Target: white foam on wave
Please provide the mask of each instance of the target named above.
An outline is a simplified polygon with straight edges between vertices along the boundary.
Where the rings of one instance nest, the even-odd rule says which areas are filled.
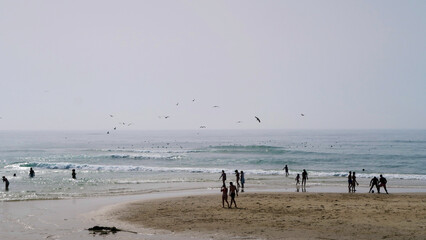
[[[6,169],[17,170],[28,170],[30,167],[37,168],[55,170],[62,170],[77,169],[89,171],[120,172],[179,172],[196,173],[219,174],[223,169],[228,175],[233,175],[235,170],[227,168],[214,168],[192,167],[158,167],[138,165],[109,165],[87,164],[70,163],[64,162],[60,162],[58,163],[17,163],[5,166]],[[426,175],[412,174],[402,174],[382,173],[387,178],[392,179],[415,180],[426,180]],[[281,170],[248,169],[244,171],[246,175],[285,175],[285,171]],[[309,177],[347,177],[348,172],[334,172],[312,171],[308,171]],[[357,173],[357,178],[371,178],[375,176],[378,177],[380,173]],[[290,175],[295,175],[299,172],[290,171]]]

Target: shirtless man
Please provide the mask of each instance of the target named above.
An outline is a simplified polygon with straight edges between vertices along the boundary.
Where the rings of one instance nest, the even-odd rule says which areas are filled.
[[[222,173],[219,179],[219,181],[222,177],[223,185],[225,185],[226,177],[226,172],[225,174],[224,170],[222,170]]]
[[[234,186],[232,182],[230,182],[230,192],[231,200],[230,207],[228,208],[232,208],[232,203],[234,203],[236,209],[237,208],[236,201],[235,203],[235,198],[236,194],[238,197],[238,192],[236,191],[237,189],[235,185]]]
[[[349,171],[348,180],[348,188],[349,194],[351,192],[352,188],[352,173],[353,172]]]
[[[308,174],[306,170],[304,169],[302,173],[302,186],[305,187],[306,187],[306,181],[308,178]]]
[[[282,169],[285,170],[286,177],[289,176],[288,167],[286,164],[285,167]]]
[[[386,194],[388,194],[388,192],[386,188],[386,184],[387,182],[386,178],[385,178],[381,175],[380,174],[379,183],[379,187],[383,187],[385,190]]]
[[[375,176],[371,179],[370,183],[370,187],[371,187],[369,191],[369,193],[370,193],[375,185],[376,188],[378,193],[380,193],[380,189],[378,183],[379,179]]]
[[[235,170],[236,179],[237,187],[240,187],[240,182],[239,184],[240,180],[240,172],[239,174],[238,170]]]
[[[356,179],[356,175],[355,174],[357,173],[353,172],[352,175],[352,192],[356,192],[356,186],[360,185],[359,184]]]
[[[226,200],[228,208],[230,207],[229,204],[228,199],[227,201],[228,197],[227,198],[228,194],[228,190],[225,184],[224,184],[221,189],[222,195],[222,204],[224,209],[224,203]]]

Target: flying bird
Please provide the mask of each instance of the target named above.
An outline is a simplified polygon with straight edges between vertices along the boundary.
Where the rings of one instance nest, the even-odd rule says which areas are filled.
[[[220,107],[216,105],[214,106],[212,107],[214,108],[218,108]]]
[[[200,128],[206,128],[206,126],[200,126]]]
[[[302,112],[301,116],[305,116]]]
[[[261,122],[261,121],[256,115],[255,118],[260,124]]]
[[[192,102],[195,102],[195,99],[193,99]]]
[[[242,121],[237,121],[238,124],[242,123]]]
[[[109,116],[111,117],[115,117],[114,116],[110,114]]]

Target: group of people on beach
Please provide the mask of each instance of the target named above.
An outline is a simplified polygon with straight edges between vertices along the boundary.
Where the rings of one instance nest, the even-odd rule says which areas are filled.
[[[5,191],[8,191],[9,190],[9,186],[10,182],[9,181],[6,177],[7,176],[2,176],[2,180],[5,184]],[[35,176],[35,172],[32,167],[31,169],[30,167],[29,176],[30,178],[34,178]],[[73,179],[76,179],[76,174],[75,169],[72,169],[72,173],[71,175]],[[13,177],[16,177],[17,176],[15,172],[13,175]]]
[[[243,171],[239,172],[237,171],[239,170],[235,170],[236,181],[236,185],[234,185],[232,181],[229,184],[229,195],[231,198],[231,203],[228,202],[228,189],[226,185],[226,178],[227,180],[226,174],[224,170],[222,170],[222,173],[218,180],[222,179],[222,183],[223,183],[221,188],[222,196],[222,201],[223,209],[225,206],[224,204],[226,201],[228,208],[232,208],[232,204],[234,204],[235,208],[237,208],[237,203],[236,205],[235,197],[238,196],[238,193],[241,186],[241,192],[245,192],[244,191],[245,176]]]

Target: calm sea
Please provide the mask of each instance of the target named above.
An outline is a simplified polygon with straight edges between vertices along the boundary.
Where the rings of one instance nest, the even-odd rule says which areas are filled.
[[[426,130],[356,130],[350,131],[304,130],[292,131],[288,130],[226,131],[201,129],[197,131],[113,131],[109,134],[97,131],[73,132],[42,132],[4,131],[0,132],[0,176],[6,176],[10,182],[10,190],[6,193],[2,184],[0,190],[0,201],[9,200],[52,199],[144,193],[164,190],[208,188],[220,185],[219,176],[223,168],[231,179],[235,169],[245,171],[247,184],[260,184],[267,183],[275,186],[293,184],[295,174],[307,169],[311,184],[324,185],[346,185],[345,177],[348,171],[356,171],[359,179],[364,179],[367,183],[369,178],[382,174],[395,186],[415,185],[420,188],[426,188]],[[286,163],[289,167],[292,180],[282,181],[284,175],[283,168]],[[28,175],[31,166],[35,171],[35,177],[30,179]],[[76,169],[77,180],[71,178],[71,169]]]

